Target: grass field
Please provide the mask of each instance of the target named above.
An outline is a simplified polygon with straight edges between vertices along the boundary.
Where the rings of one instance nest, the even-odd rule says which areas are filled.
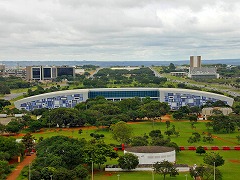
[[[212,143],[200,142],[196,144],[190,144],[186,141],[192,133],[196,131],[202,134],[202,132],[207,132],[208,130],[205,126],[205,122],[200,122],[196,123],[196,129],[192,129],[190,123],[186,121],[175,121],[171,123],[171,127],[175,124],[176,131],[180,131],[180,136],[176,137],[172,136],[171,140],[175,142],[180,146],[200,146],[198,145],[207,146],[237,146],[237,141],[236,136],[239,135],[239,132],[228,134],[214,134],[214,142]],[[88,140],[91,139],[90,133],[95,132],[105,135],[104,140],[107,143],[120,144],[112,139],[111,132],[104,130],[100,128],[98,129],[94,127],[83,127],[83,134],[78,134],[78,130],[82,128],[55,129],[51,129],[45,128],[41,132],[32,134],[37,139],[41,136],[45,138],[58,135],[62,135],[71,137],[76,138],[84,138]],[[239,179],[240,175],[240,151],[231,150],[227,151],[219,150],[218,153],[225,159],[225,164],[221,167],[219,167],[223,175],[223,180]],[[120,174],[119,179],[134,180],[148,179],[152,179],[152,172],[112,172],[96,171],[93,179],[100,180],[105,180],[118,179],[117,174]],[[149,121],[144,122],[134,123],[128,124],[133,128],[134,136],[148,134],[151,130],[155,129],[160,129],[163,134],[166,130],[166,126],[165,122],[155,122],[153,127],[153,123]],[[191,166],[194,164],[198,165],[203,164],[203,155],[201,156],[197,154],[193,151],[185,150],[177,154],[177,164],[187,164]],[[188,172],[184,173],[180,173],[180,175],[176,177],[166,177],[167,180],[171,179],[182,180],[186,179],[186,174],[188,174],[188,179],[190,179],[189,173]],[[117,159],[109,160],[106,164],[117,164]],[[162,175],[155,175],[155,179],[163,179]],[[119,155],[123,155],[122,151],[118,151]]]

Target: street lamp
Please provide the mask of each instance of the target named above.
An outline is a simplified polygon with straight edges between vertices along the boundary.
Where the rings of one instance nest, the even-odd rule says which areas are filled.
[[[214,180],[215,180],[215,161],[214,163]]]
[[[29,180],[31,180],[31,162],[29,165]]]
[[[229,124],[228,128],[229,126],[229,131],[228,129],[230,135],[230,123],[227,124]]]
[[[93,173],[94,175],[94,170],[93,161],[92,159],[92,180],[94,180],[94,176]]]
[[[154,180],[154,168],[152,168],[152,180]]]
[[[117,174],[118,180],[120,179],[120,174]]]
[[[185,174],[186,180],[189,179],[186,177],[188,177],[187,173],[186,176]]]

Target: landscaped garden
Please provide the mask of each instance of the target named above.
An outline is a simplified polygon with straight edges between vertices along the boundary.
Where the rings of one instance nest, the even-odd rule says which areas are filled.
[[[214,146],[218,146],[221,148],[223,146],[231,146],[229,147],[237,146],[238,142],[236,136],[240,133],[238,132],[227,134],[213,134],[214,140],[212,143],[204,142],[201,141],[197,143],[189,144],[187,140],[191,136],[192,132],[199,132],[201,135],[203,132],[212,131],[205,126],[206,122],[202,121],[195,124],[196,128],[192,129],[190,122],[186,121],[170,121],[170,126],[174,125],[177,131],[179,131],[179,137],[171,136],[171,140],[175,142],[180,146],[207,146],[209,147]],[[78,128],[53,128],[49,129],[47,128],[43,129],[39,132],[32,134],[37,140],[41,137],[45,138],[60,135],[68,136],[73,138],[77,138],[79,139],[84,138],[87,140],[93,139],[89,134],[94,133],[103,134],[104,136],[103,140],[108,144],[118,144],[118,142],[113,139],[111,131],[109,131],[101,127],[95,128],[97,127],[88,126],[90,127]],[[240,163],[240,151],[232,150],[227,151],[219,150],[217,151],[213,151],[218,153],[222,156],[225,161],[224,165],[217,168],[222,172],[223,180],[232,179],[237,179],[240,175],[239,169]],[[99,171],[95,165],[96,170],[94,174],[95,178],[93,179],[117,179],[119,174],[119,179],[152,179],[152,172],[105,172],[103,169]],[[143,122],[129,123],[129,125],[133,130],[134,136],[142,136],[146,133],[147,135],[150,131],[159,129],[163,132],[167,130],[166,122],[156,122],[148,121]],[[177,164],[188,164],[189,166],[204,164],[203,159],[204,155],[200,155],[193,151],[188,150],[184,150],[177,153]],[[186,173],[190,179],[189,171],[188,172],[180,173],[180,175],[176,177],[166,177],[166,179],[175,179],[177,180],[186,179]],[[104,164],[117,164],[117,160],[115,159],[109,160]],[[161,175],[154,174],[155,178],[157,179],[161,178]],[[123,154],[122,150],[118,150],[119,155]],[[82,129],[82,133],[79,135],[79,129]],[[207,153],[212,151],[208,150]]]

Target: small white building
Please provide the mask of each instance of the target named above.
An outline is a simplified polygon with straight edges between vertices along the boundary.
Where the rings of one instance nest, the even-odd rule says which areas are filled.
[[[7,118],[7,114],[0,114],[0,118]]]
[[[209,108],[203,108],[202,111],[203,116],[212,116],[214,114],[214,110],[217,110],[222,112],[222,114],[226,116],[227,115],[228,115],[233,112],[232,109],[233,108],[223,107],[213,107],[215,108],[211,107],[207,107]]]
[[[14,117],[17,118],[21,118],[25,115],[23,114],[15,114]]]
[[[139,162],[139,164],[153,164],[157,162],[160,162],[164,160],[174,163],[176,160],[176,155],[175,148],[171,147],[157,146],[137,146],[133,147],[125,148],[124,153],[131,153],[137,156],[138,156]]]

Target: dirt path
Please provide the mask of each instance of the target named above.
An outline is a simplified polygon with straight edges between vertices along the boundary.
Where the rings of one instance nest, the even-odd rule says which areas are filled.
[[[20,174],[22,170],[24,167],[24,166],[28,165],[36,158],[36,154],[31,154],[31,156],[26,156],[24,160],[17,165],[17,166],[8,177],[7,180],[16,180]]]

